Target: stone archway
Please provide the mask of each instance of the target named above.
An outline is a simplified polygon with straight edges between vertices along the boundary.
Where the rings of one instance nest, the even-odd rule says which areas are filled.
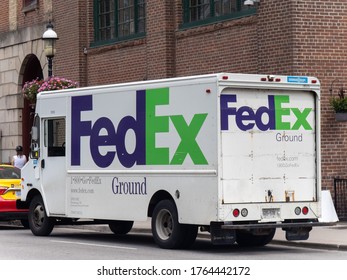
[[[22,64],[20,74],[21,86],[22,88],[26,81],[30,81],[37,78],[43,79],[43,74],[41,65],[39,60],[34,54],[30,54],[25,57]],[[22,142],[24,154],[28,156],[30,149],[30,133],[33,122],[34,113],[34,109],[32,108],[27,100],[24,100],[24,106],[22,112]]]

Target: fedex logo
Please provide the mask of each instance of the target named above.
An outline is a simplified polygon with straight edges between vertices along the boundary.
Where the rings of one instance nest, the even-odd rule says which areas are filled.
[[[208,164],[203,152],[198,144],[196,139],[207,117],[207,113],[195,114],[189,123],[188,123],[183,115],[156,115],[159,106],[165,105],[169,105],[169,88],[161,88],[157,89],[143,90],[136,91],[136,112],[134,116],[129,115],[125,116],[116,124],[113,120],[104,116],[100,116],[96,119],[82,119],[82,113],[88,111],[94,111],[93,95],[77,96],[72,97],[71,103],[71,112],[72,116],[71,125],[71,166],[80,166],[82,149],[80,140],[84,137],[89,139],[89,148],[82,153],[89,152],[93,161],[98,167],[105,168],[111,165],[117,157],[122,166],[129,168],[135,165],[182,165],[188,154],[195,165]],[[156,133],[177,133],[180,139],[180,144],[176,147],[156,147]],[[129,130],[133,131],[135,136],[136,147],[129,152],[127,148],[126,135]],[[176,131],[170,131],[170,123],[172,123]],[[170,158],[170,149],[174,149],[174,154]],[[108,149],[108,151],[101,153],[100,148]],[[94,112],[101,112],[103,108],[99,108]]]
[[[271,130],[297,130],[302,127],[305,130],[313,130],[307,119],[313,108],[304,108],[301,112],[299,108],[292,108],[284,105],[290,103],[290,97],[283,95],[269,95],[268,98],[267,106],[262,106],[255,110],[248,106],[237,107],[237,95],[221,95],[220,101],[221,115],[221,130],[228,130],[229,126],[230,116],[233,116],[236,124],[239,129],[246,131],[254,128],[255,127],[262,131]],[[295,118],[294,122],[285,121],[284,118],[289,116]],[[234,102],[235,106],[232,106]]]

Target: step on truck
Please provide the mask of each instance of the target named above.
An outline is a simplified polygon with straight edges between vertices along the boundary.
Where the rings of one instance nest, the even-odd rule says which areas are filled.
[[[150,219],[153,238],[158,246],[169,249],[190,247],[194,242],[199,230],[209,232],[213,244],[238,244],[244,246],[264,246],[272,240],[277,228],[284,230],[288,240],[307,240],[312,227],[320,225],[321,207],[320,102],[320,83],[316,77],[219,73],[205,75],[44,92],[38,93],[34,123],[32,129],[30,159],[22,170],[22,188],[20,206],[29,208],[29,225],[33,234],[39,236],[49,235],[56,224],[87,222],[108,224],[111,231],[116,234],[127,234],[132,228],[134,221],[145,221]]]

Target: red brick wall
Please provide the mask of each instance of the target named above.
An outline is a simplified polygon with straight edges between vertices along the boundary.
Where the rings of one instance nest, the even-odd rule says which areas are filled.
[[[297,72],[304,75],[308,74],[317,76],[320,80],[322,84],[322,111],[321,109],[322,135],[321,139],[322,145],[322,155],[323,187],[332,187],[333,178],[338,176],[347,178],[347,124],[343,122],[336,122],[334,118],[334,113],[329,104],[330,94],[329,89],[332,83],[336,78],[342,82],[336,82],[333,89],[334,96],[341,85],[347,86],[347,1],[343,0],[331,0],[327,1],[321,0],[309,0],[307,1],[293,1],[293,18],[295,19],[293,26],[293,37],[294,51],[293,64]]]
[[[255,28],[257,29],[257,43],[258,73],[291,75],[295,75],[295,67],[293,64],[294,41],[293,43],[293,26],[295,15],[292,14],[292,10],[293,0],[269,0],[265,1],[262,1],[258,9],[258,20]]]
[[[217,72],[238,72],[257,73],[257,32],[256,17],[247,17],[241,19],[188,29],[183,31],[176,32],[176,76],[183,76],[195,74],[201,74]]]
[[[50,15],[45,13],[44,8],[44,0],[39,0],[37,5],[35,9],[23,12],[23,0],[17,0],[17,4],[16,25],[18,30],[19,30],[25,27],[33,26],[48,21]],[[0,0],[0,31],[1,33],[9,31],[9,0]]]
[[[130,42],[121,43],[113,46],[97,48],[88,50],[88,85],[95,85],[115,83],[144,80],[147,76],[146,71],[146,49],[145,40],[141,39]]]
[[[9,2],[7,1],[0,1],[0,33],[7,32],[9,29]]]
[[[34,10],[29,11],[24,13],[22,12],[23,8],[23,1],[19,0],[18,2],[17,0],[18,6],[18,11],[17,15],[18,21],[18,29],[20,29],[24,27],[27,27],[39,24],[48,20],[49,15],[45,15],[44,10],[44,5],[43,1],[45,0],[40,1],[40,0],[38,2],[38,7]]]
[[[53,7],[56,29],[59,37],[58,46],[58,50],[54,65],[54,72],[58,75],[63,75],[80,82],[81,86],[106,84],[142,80],[146,78],[146,39],[142,39],[120,42],[116,44],[105,45],[98,47],[90,47],[94,41],[93,16],[93,0],[84,1],[82,0],[70,2],[68,11],[65,5],[61,5],[61,1],[55,0]]]
[[[146,65],[147,79],[174,77],[175,51],[175,37],[174,22],[175,8],[174,1],[147,1],[147,14],[146,29],[147,33],[146,40],[146,51],[147,61]]]
[[[68,2],[68,7],[66,1],[53,0],[53,20],[54,30],[56,31],[59,38],[57,42],[57,52],[53,62],[53,75],[60,76],[78,81],[79,83],[82,78],[82,85],[84,80],[83,75],[84,71],[82,62],[83,56],[82,42],[86,32],[86,14],[81,11],[81,0]],[[85,21],[84,25],[80,24],[80,19]]]

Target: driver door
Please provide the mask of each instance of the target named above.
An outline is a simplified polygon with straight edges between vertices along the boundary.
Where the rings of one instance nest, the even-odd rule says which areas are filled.
[[[65,128],[66,124],[65,118],[57,118],[53,119],[42,119],[43,135],[43,141],[41,165],[41,177],[42,187],[46,201],[46,209],[49,214],[65,215],[66,211],[66,180],[65,182],[66,174],[66,154],[65,150],[66,132]]]

